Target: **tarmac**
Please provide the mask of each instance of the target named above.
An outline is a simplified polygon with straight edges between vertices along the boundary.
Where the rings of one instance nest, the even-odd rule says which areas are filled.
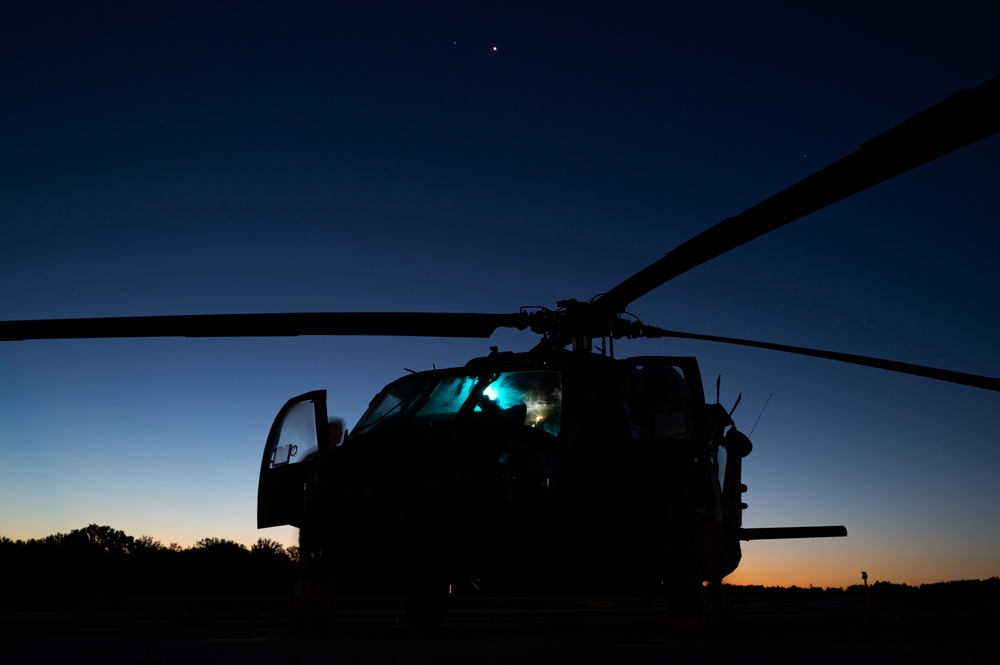
[[[288,599],[255,598],[205,599],[7,599],[0,602],[0,659],[5,663],[86,663],[142,665],[224,663],[256,664],[309,663],[356,664],[449,663],[709,663],[729,661],[743,665],[758,663],[991,663],[1000,662],[1000,637],[996,630],[1000,608],[968,606],[931,607],[921,606],[867,608],[844,604],[744,600],[734,621],[698,621],[661,614],[640,599],[508,599],[505,604],[457,601],[444,624],[434,631],[419,631],[407,623],[400,599],[340,599],[325,617],[295,617]]]

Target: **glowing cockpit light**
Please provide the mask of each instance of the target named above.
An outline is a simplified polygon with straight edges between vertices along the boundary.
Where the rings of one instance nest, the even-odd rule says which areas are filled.
[[[483,391],[483,395],[492,401],[496,401],[499,396],[498,391],[492,386],[487,386]]]

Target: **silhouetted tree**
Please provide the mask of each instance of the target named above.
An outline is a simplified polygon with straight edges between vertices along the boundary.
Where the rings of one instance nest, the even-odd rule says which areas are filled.
[[[92,524],[84,528],[72,531],[61,539],[60,546],[66,548],[71,548],[79,552],[117,556],[127,555],[133,551],[135,544],[134,539],[123,532],[110,527]]]
[[[134,551],[138,552],[159,551],[165,549],[162,543],[153,539],[153,537],[147,535],[143,535],[135,539],[134,544]]]
[[[8,574],[0,576],[0,597],[96,596],[292,596],[299,552],[297,547],[285,547],[271,539],[261,538],[249,548],[232,540],[208,537],[185,549],[175,543],[165,546],[150,536],[133,537],[110,527],[93,524],[81,529],[26,541],[0,536],[0,558]],[[904,604],[914,602],[938,604],[967,603],[995,606],[1000,600],[1000,577],[983,580],[962,580],[913,586],[876,580],[869,589],[873,605]],[[726,585],[733,598],[768,598],[791,601],[820,601],[843,597],[864,607],[864,589],[860,584],[844,588],[740,586]]]
[[[284,546],[273,540],[265,538],[261,538],[251,547],[251,552],[257,554],[263,554],[276,556],[285,555]]]

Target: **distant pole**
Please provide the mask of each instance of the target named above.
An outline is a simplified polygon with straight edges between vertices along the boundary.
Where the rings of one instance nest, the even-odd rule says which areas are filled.
[[[869,594],[867,581],[868,577],[867,572],[862,571],[862,578],[864,585],[865,596],[866,602],[866,609],[870,609]]]

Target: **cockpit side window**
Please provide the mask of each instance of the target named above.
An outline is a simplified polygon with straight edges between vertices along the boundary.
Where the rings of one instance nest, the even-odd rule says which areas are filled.
[[[490,409],[495,409],[505,412],[510,420],[519,419],[523,425],[544,431],[555,436],[559,435],[561,423],[562,383],[560,373],[551,371],[519,371],[502,373],[483,390],[483,399],[476,408],[477,412]]]

